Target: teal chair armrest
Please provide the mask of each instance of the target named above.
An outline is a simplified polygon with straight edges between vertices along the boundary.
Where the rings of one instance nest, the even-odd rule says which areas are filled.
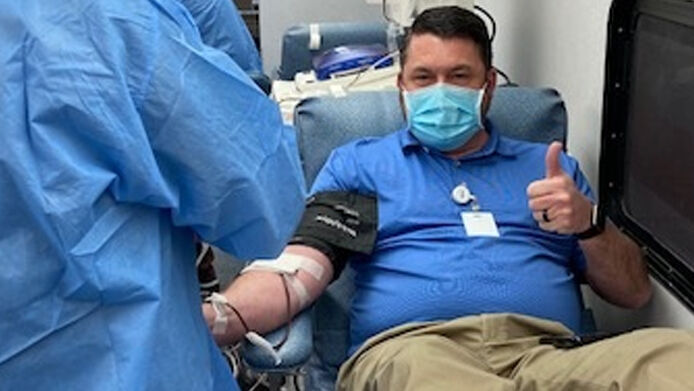
[[[289,333],[286,340],[279,349],[278,354],[282,360],[277,366],[273,357],[263,350],[245,341],[244,342],[241,349],[241,356],[245,363],[252,369],[259,372],[288,372],[296,369],[308,361],[313,349],[313,344],[312,309],[308,308],[295,317],[292,321],[290,326],[284,326],[264,336],[273,346],[281,342],[284,337]]]

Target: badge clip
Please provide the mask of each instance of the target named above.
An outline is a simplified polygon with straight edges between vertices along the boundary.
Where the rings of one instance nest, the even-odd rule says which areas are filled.
[[[470,191],[464,182],[454,188],[451,194],[453,201],[461,205],[466,205],[472,201],[472,210],[477,211],[480,209],[476,198]]]

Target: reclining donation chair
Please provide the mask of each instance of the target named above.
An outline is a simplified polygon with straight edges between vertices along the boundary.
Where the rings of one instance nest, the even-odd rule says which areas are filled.
[[[381,92],[357,92],[342,98],[325,97],[304,99],[297,107],[295,114],[295,123],[301,156],[307,182],[309,187],[331,151],[336,147],[360,137],[383,135],[403,128],[405,123],[399,103],[397,91]],[[332,284],[311,309],[306,310],[292,323],[290,340],[282,348],[283,364],[296,367],[310,352],[310,359],[302,368],[306,373],[306,390],[333,390],[338,368],[346,358],[349,344],[349,310],[352,291],[352,269],[347,267],[340,278]],[[564,104],[558,93],[551,89],[537,89],[517,87],[501,87],[496,90],[488,117],[501,131],[513,131],[505,136],[536,142],[565,141],[567,120]],[[271,370],[275,367],[270,359],[248,345],[243,357],[250,366],[260,370]],[[281,329],[270,335],[269,340],[280,340],[284,333]],[[592,318],[586,316],[585,332],[592,331]],[[308,316],[312,314],[312,326]]]

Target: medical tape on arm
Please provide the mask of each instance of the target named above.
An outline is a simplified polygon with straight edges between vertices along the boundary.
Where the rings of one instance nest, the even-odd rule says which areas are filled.
[[[215,314],[215,318],[213,322],[213,326],[212,331],[213,335],[222,335],[226,332],[229,321],[229,318],[226,306],[228,305],[228,301],[224,295],[214,292],[206,299],[206,302],[210,303]]]
[[[217,293],[213,293],[205,301],[211,304],[216,316],[213,323],[213,327],[212,331],[213,335],[222,335],[226,332],[229,321],[229,314],[228,309],[235,313],[244,327],[245,332],[244,336],[250,343],[259,348],[268,354],[273,358],[275,365],[279,365],[282,361],[277,351],[270,342],[255,332],[249,330],[248,326],[241,315],[228,301],[224,295]]]
[[[309,293],[304,284],[297,276],[298,270],[303,270],[313,277],[316,281],[321,282],[325,274],[325,267],[316,260],[306,256],[288,253],[284,253],[275,260],[255,260],[240,272],[243,274],[250,271],[264,271],[279,274],[284,278],[295,293],[299,300],[301,308],[304,308],[310,301]]]

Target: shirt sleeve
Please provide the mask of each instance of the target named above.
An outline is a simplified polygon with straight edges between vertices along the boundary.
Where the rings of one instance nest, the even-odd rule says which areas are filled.
[[[226,53],[247,73],[262,73],[262,68],[261,60],[257,48],[245,23],[241,17],[235,4],[232,0],[179,0],[188,10],[194,19],[204,43]]]
[[[191,226],[205,239],[242,258],[274,256],[280,251],[293,231],[303,209],[304,186],[293,129],[284,125],[278,107],[258,89],[235,62],[199,42],[197,36],[183,42],[176,34],[176,25],[184,20],[173,24],[165,23],[154,65],[143,108],[143,118],[154,154],[167,185],[177,200],[171,214],[176,224]]]
[[[72,199],[75,206],[99,202],[104,192],[109,192],[116,202],[146,205],[170,214],[173,224],[193,229],[204,239],[243,259],[275,256],[282,249],[298,222],[304,203],[304,184],[293,129],[283,124],[278,107],[259,90],[237,64],[226,55],[203,44],[187,11],[176,0],[157,0],[157,7],[138,7],[136,2],[102,2],[86,18],[77,13],[60,28],[48,27],[31,46],[32,64],[41,64],[41,71],[28,70],[32,76],[28,83],[32,96],[31,117],[35,124],[31,129],[34,146],[46,176],[44,183],[45,199]],[[70,205],[48,205],[62,214]]]
[[[355,144],[351,143],[340,147],[332,151],[325,163],[317,175],[311,187],[310,194],[327,191],[354,191],[358,192],[369,193],[361,189],[360,171],[355,156]]]

